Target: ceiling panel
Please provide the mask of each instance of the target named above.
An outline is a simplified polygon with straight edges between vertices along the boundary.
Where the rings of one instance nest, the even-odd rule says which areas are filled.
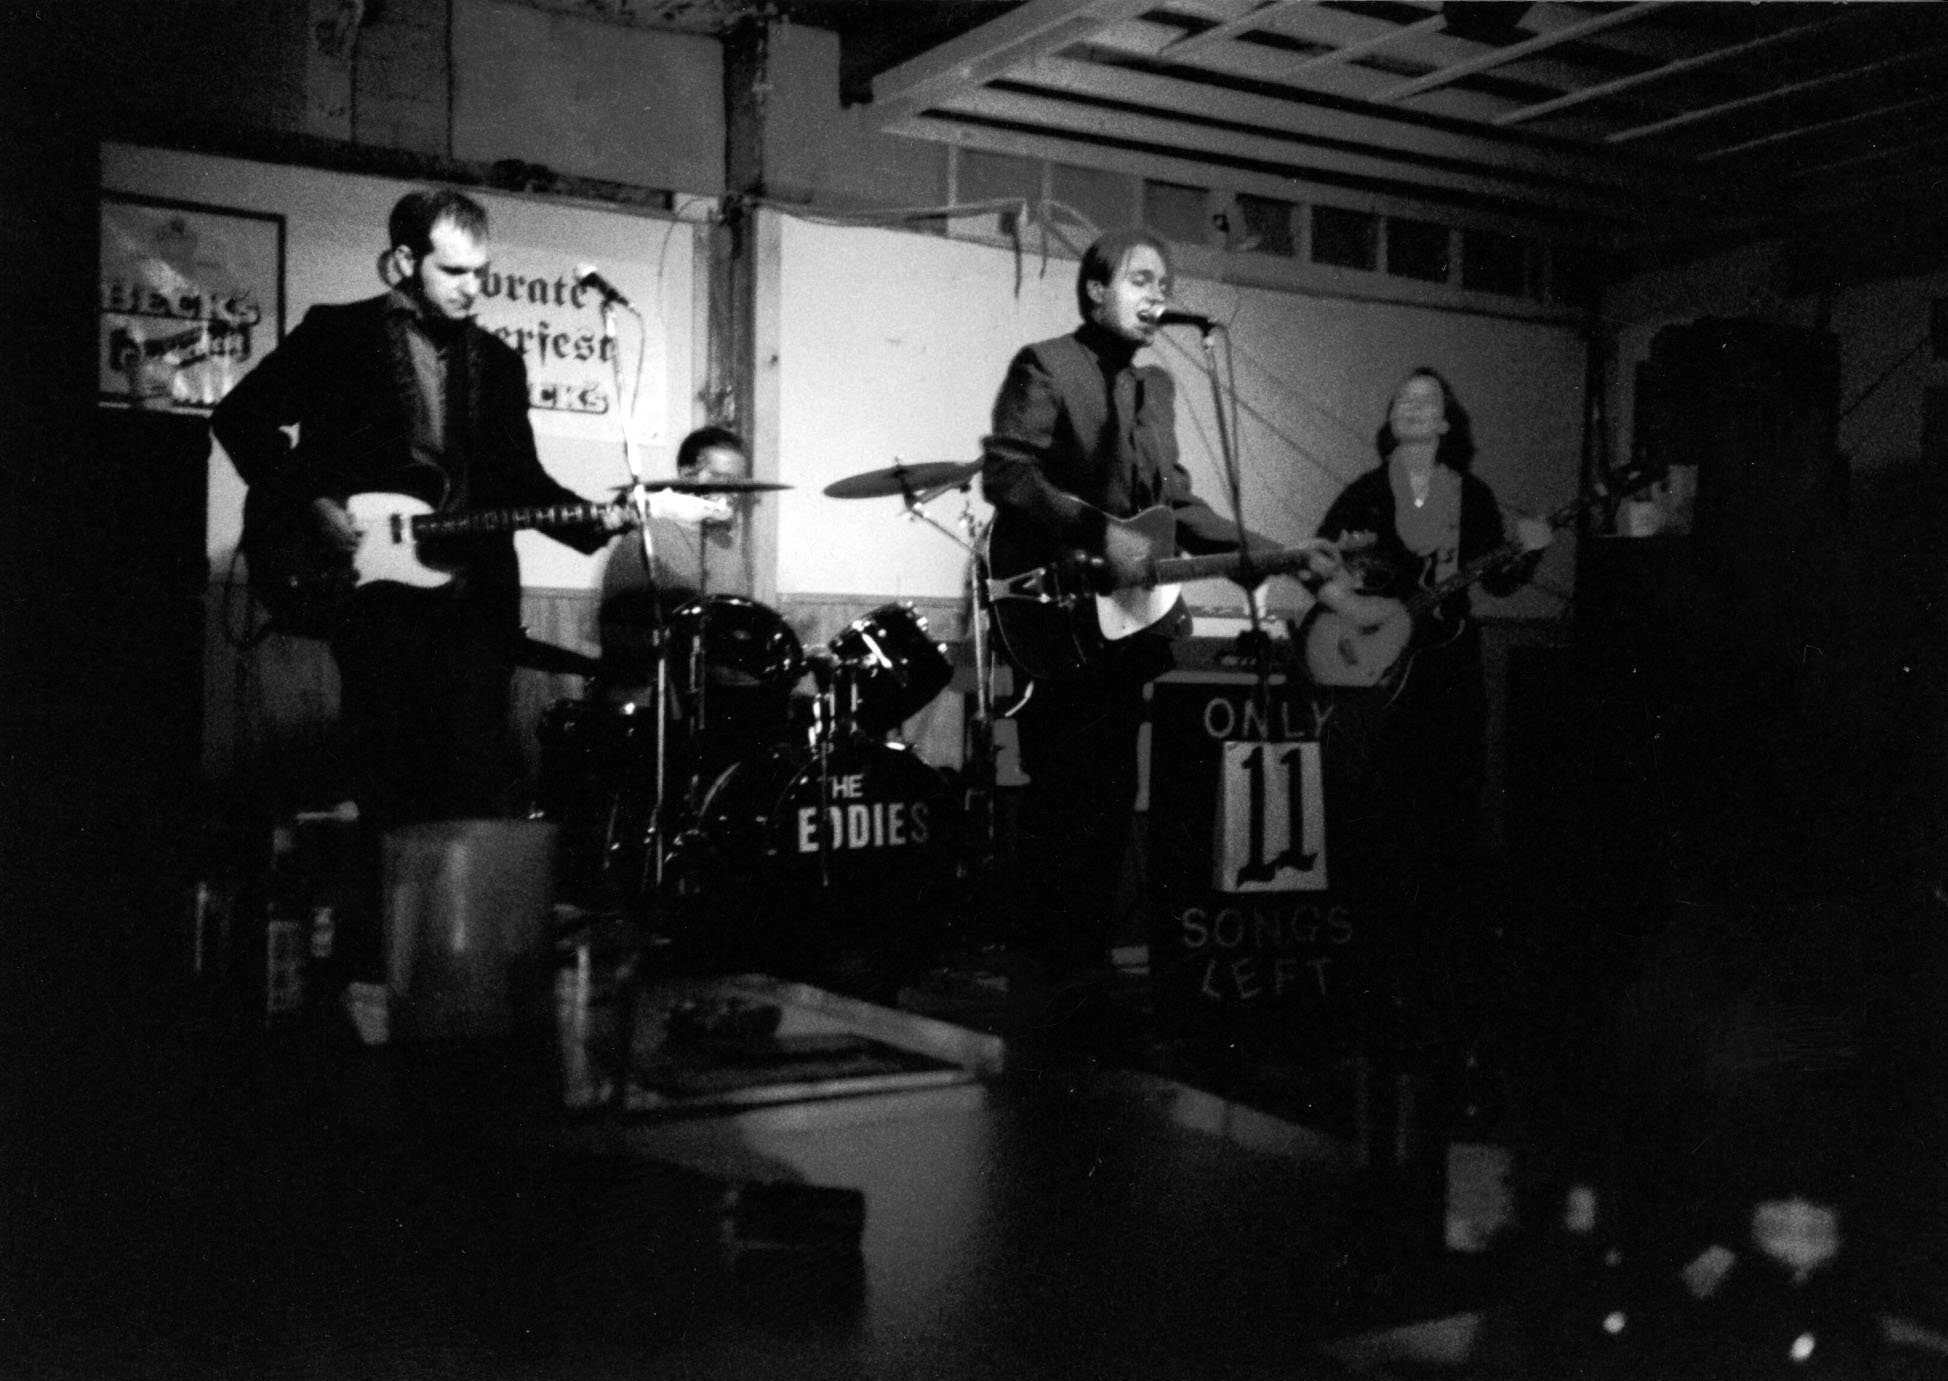
[[[1456,0],[1027,0],[964,15],[969,24],[872,74],[869,116],[884,128],[939,139],[1049,136],[1072,149],[1098,146],[1126,167],[1144,152],[1208,163],[1214,185],[1265,186],[1267,178],[1489,209],[1580,232],[1648,259],[1680,257],[1750,238],[1841,233],[1865,220],[1875,236],[1939,237],[1948,191],[1948,5],[1933,3],[1461,3]],[[854,26],[893,23],[885,5],[875,19],[853,15]]]

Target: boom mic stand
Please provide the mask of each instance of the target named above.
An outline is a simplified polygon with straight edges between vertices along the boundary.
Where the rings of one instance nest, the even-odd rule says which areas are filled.
[[[634,515],[638,555],[649,595],[650,649],[655,667],[653,780],[645,868],[648,884],[636,889],[633,908],[625,904],[626,912],[636,924],[636,939],[617,976],[616,993],[618,1016],[611,1097],[616,1108],[626,1110],[637,1001],[642,979],[643,956],[653,947],[653,938],[642,934],[649,929],[647,919],[661,903],[666,857],[665,795],[667,778],[670,691],[668,661],[669,629],[658,594],[654,542],[650,521],[650,493],[632,437],[628,410],[624,408],[620,350],[616,348],[615,301],[605,295],[601,307],[604,340],[610,347],[611,374],[621,429],[624,462],[632,479],[623,499]]]
[[[1220,323],[1205,321],[1201,328],[1200,337],[1205,371],[1210,384],[1219,443],[1220,460],[1238,534],[1240,561],[1237,583],[1244,589],[1249,628],[1237,639],[1240,651],[1249,657],[1255,679],[1254,698],[1261,723],[1270,724],[1270,639],[1264,630],[1254,592],[1259,584],[1243,520],[1241,469],[1228,416],[1224,393],[1219,381],[1214,344],[1214,333],[1224,329]]]

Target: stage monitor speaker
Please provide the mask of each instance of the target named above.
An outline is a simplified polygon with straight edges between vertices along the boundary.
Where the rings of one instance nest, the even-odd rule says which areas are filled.
[[[1839,366],[1837,339],[1823,331],[1749,319],[1706,318],[1660,330],[1637,377],[1635,420],[1640,452],[1649,464],[1697,467],[1696,533],[1707,545],[1751,537],[1765,542],[1777,516],[1828,494],[1837,457]]]

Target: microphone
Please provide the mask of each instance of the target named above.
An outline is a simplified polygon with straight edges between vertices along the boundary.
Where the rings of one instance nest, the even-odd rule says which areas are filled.
[[[619,305],[631,311],[635,310],[632,301],[605,278],[593,264],[585,263],[577,266],[574,272],[574,281],[578,287],[595,291],[609,304]]]
[[[1173,308],[1167,308],[1158,315],[1156,322],[1159,328],[1181,325],[1190,325],[1206,333],[1220,328],[1222,324],[1215,322],[1210,316]]]

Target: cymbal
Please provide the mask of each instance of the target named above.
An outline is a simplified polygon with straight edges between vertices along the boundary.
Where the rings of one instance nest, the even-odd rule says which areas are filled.
[[[642,488],[651,491],[671,491],[701,495],[751,493],[788,490],[794,486],[788,484],[739,477],[706,479],[671,478],[643,480]],[[614,492],[624,494],[631,492],[635,485],[618,486]]]
[[[916,495],[924,491],[961,487],[980,473],[981,461],[963,463],[949,462],[897,463],[890,468],[862,473],[833,482],[822,491],[825,496],[844,499]]]

